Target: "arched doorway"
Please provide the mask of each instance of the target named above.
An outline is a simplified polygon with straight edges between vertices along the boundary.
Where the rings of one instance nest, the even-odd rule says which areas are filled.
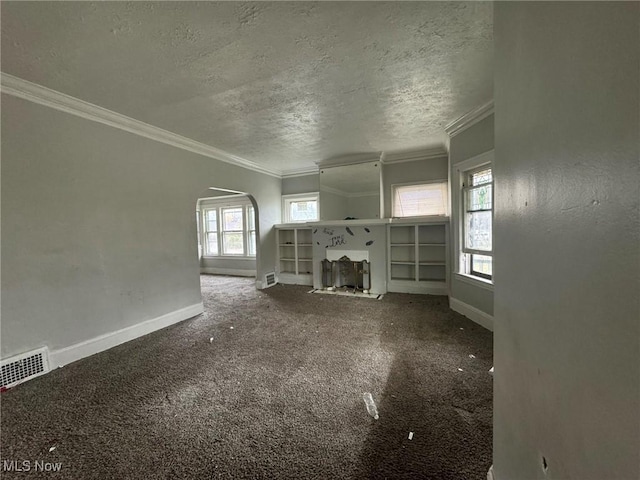
[[[260,254],[259,210],[255,198],[249,193],[218,187],[210,187],[199,195],[196,204],[196,218],[200,274],[239,276],[256,278]]]

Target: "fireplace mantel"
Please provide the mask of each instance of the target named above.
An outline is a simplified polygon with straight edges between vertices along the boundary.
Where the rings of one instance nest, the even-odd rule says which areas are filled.
[[[312,227],[317,226],[347,226],[378,225],[383,225],[389,223],[391,219],[380,219],[364,219],[342,220],[326,220],[315,222],[308,222],[305,224]]]

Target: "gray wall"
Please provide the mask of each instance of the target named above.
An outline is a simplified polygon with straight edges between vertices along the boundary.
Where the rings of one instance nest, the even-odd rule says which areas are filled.
[[[348,213],[348,198],[345,196],[322,190],[320,193],[320,220],[344,220]]]
[[[384,218],[390,218],[392,213],[392,207],[391,188],[393,184],[411,183],[425,181],[448,180],[448,164],[446,155],[440,158],[399,163],[383,164],[383,182],[384,204]]]
[[[544,478],[540,459],[545,456],[549,469],[545,479],[640,479],[640,256],[639,207],[640,3],[574,2],[497,2],[495,6],[495,113],[496,121],[495,170],[497,199],[495,232],[496,252],[495,320],[494,465],[497,480]]]
[[[348,215],[355,218],[362,219],[371,219],[380,218],[380,195],[364,195],[362,196],[351,196],[347,198],[348,206]]]
[[[459,234],[456,227],[459,221],[459,199],[460,193],[457,189],[456,173],[455,168],[456,164],[491,150],[494,148],[494,116],[491,115],[451,138],[450,142],[451,188],[452,198],[451,205],[452,209],[451,214],[452,233],[451,238],[451,255],[450,264],[452,268],[451,281],[451,297],[478,309],[487,314],[492,315],[494,311],[493,298],[493,291],[461,281],[455,275],[455,262],[458,252],[453,248],[454,242],[454,236]]]
[[[319,174],[316,173],[308,175],[291,177],[286,177],[282,179],[282,195],[296,194],[314,192],[319,192]]]
[[[250,192],[258,203],[260,247],[258,263],[259,281],[266,272],[275,270],[275,234],[271,226],[280,220],[281,180],[191,153],[3,94],[2,99],[2,276],[2,297],[1,354],[3,358],[43,345],[55,350],[201,302],[195,219],[196,199],[207,187],[212,185]]]

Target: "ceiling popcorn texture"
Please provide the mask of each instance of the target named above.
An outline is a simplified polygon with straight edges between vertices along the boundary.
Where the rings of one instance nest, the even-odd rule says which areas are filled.
[[[226,151],[273,170],[288,171],[312,166],[328,158],[360,152],[409,150],[445,144],[444,125],[492,98],[493,25],[492,6],[490,2],[203,2],[2,2],[2,71]]]

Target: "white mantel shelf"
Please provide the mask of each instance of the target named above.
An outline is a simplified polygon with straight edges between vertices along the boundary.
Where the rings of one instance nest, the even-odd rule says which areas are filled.
[[[274,225],[277,228],[299,228],[319,226],[349,226],[398,224],[435,223],[440,223],[449,222],[449,216],[426,216],[424,217],[401,217],[388,218],[341,220],[326,220],[314,222],[306,222],[283,224]]]
[[[382,225],[389,223],[389,219],[381,219],[378,218],[374,219],[364,219],[342,220],[326,220],[315,222],[307,222],[307,225],[312,226],[348,226],[357,225],[355,226],[364,225],[373,225],[377,224]]]

